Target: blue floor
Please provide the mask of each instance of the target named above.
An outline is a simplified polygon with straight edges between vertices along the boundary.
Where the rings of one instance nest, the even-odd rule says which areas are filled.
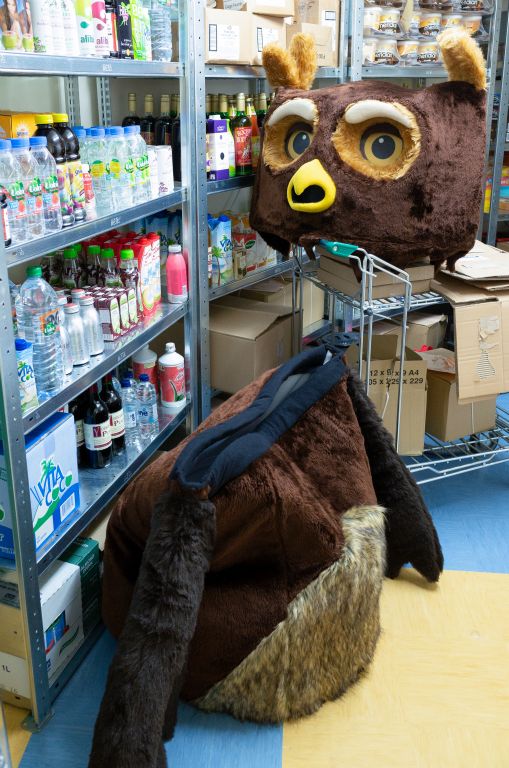
[[[445,569],[509,573],[509,464],[495,467],[424,485],[422,489],[438,530],[445,556]],[[56,702],[54,717],[41,733],[32,736],[20,768],[86,768],[94,724],[114,646],[113,640],[105,633]],[[179,768],[281,768],[282,728],[242,724],[227,716],[204,714],[182,704],[174,741],[166,747],[170,765]]]

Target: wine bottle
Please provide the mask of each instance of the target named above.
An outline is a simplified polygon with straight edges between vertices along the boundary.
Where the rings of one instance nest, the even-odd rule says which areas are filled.
[[[149,94],[145,96],[145,113],[140,124],[141,134],[147,145],[154,145],[155,141],[155,119],[153,116],[153,96]]]
[[[175,100],[175,108],[177,112],[175,117],[172,121],[172,135],[171,140],[173,163],[174,179],[177,181],[181,181],[181,141],[180,130],[181,126],[180,121],[180,100],[178,95]]]
[[[100,399],[107,408],[109,415],[110,431],[112,444],[113,454],[117,454],[123,451],[125,447],[125,429],[123,408],[121,398],[118,394],[113,386],[111,373],[105,377],[100,394]]]
[[[84,418],[86,407],[86,402],[84,401],[83,394],[68,404],[69,412],[73,415],[75,427],[77,454],[77,462],[79,467],[86,465],[86,454],[84,428]]]
[[[140,125],[140,119],[136,113],[136,93],[128,93],[128,115],[124,118],[122,122],[122,126],[125,127],[131,125]]]
[[[94,384],[90,390],[88,406],[85,414],[84,421],[85,451],[87,464],[92,468],[103,468],[110,464],[112,456],[112,443],[110,429],[110,419],[108,410],[99,397],[97,384]]]
[[[161,95],[160,116],[155,123],[155,143],[157,146],[166,145],[171,145],[171,139],[172,119],[170,115],[170,99],[169,95]]]
[[[252,173],[252,132],[251,119],[245,114],[245,96],[242,92],[237,95],[236,115],[231,124],[235,146],[236,172],[236,176],[244,176]]]

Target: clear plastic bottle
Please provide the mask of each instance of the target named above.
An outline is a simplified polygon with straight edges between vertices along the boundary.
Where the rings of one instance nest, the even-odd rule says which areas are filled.
[[[68,303],[64,306],[65,324],[69,335],[73,362],[74,366],[83,365],[89,363],[90,358],[87,340],[85,334],[85,327],[80,312],[79,306],[74,303]]]
[[[62,345],[59,330],[59,312],[58,299],[54,290],[42,277],[42,269],[38,265],[27,268],[27,278],[21,287],[16,302],[16,312],[18,324],[18,336],[33,343],[33,363],[35,374],[39,402],[49,398],[62,387],[64,376],[63,368]]]
[[[18,166],[20,179],[23,183],[27,213],[27,235],[30,240],[43,236],[45,233],[44,212],[43,208],[42,187],[37,164],[30,152],[28,138],[16,138],[11,140],[12,153]]]
[[[27,240],[27,219],[25,201],[24,187],[19,175],[19,167],[16,162],[11,151],[11,142],[8,140],[0,140],[0,190],[6,197],[7,207],[7,216],[11,235],[12,245],[16,245]]]
[[[96,203],[97,215],[100,217],[109,215],[112,211],[111,190],[110,180],[107,168],[108,158],[106,147],[104,128],[98,127],[91,129],[90,141],[87,148],[88,158]]]
[[[64,308],[67,304],[67,297],[58,297],[59,313],[59,322],[63,361],[64,371],[65,375],[71,374],[73,369],[73,359],[70,339],[68,331],[65,325]]]
[[[153,60],[162,61],[172,61],[172,13],[170,0],[151,0],[150,7],[151,38],[152,44],[152,56]]]
[[[150,191],[150,178],[148,156],[147,145],[144,139],[141,135],[141,130],[140,126],[134,126],[136,139],[137,153],[137,163],[138,161],[141,180],[141,200],[144,201],[150,200],[151,196]]]
[[[113,203],[115,210],[120,210],[132,207],[133,203],[132,189],[130,175],[128,172],[130,156],[128,143],[124,135],[124,129],[120,126],[112,126],[110,129],[110,137],[108,141],[109,157],[110,178]]]
[[[139,377],[139,382],[136,389],[138,404],[138,410],[137,414],[139,429],[139,434],[142,441],[147,441],[152,439],[159,433],[159,427],[156,390],[151,383],[147,374],[141,374]]]
[[[53,126],[64,142],[66,163],[71,191],[73,210],[76,224],[84,221],[86,217],[85,206],[85,195],[83,183],[82,166],[80,156],[79,140],[69,125],[68,115],[65,113],[53,113]]]
[[[126,142],[130,166],[132,168],[131,177],[133,204],[136,204],[144,200],[143,193],[143,183],[142,164],[139,157],[139,147],[137,138],[135,125],[126,125],[123,129]]]
[[[31,152],[38,166],[39,177],[41,180],[45,229],[48,234],[60,231],[62,228],[62,215],[60,203],[57,170],[56,164],[54,159],[47,149],[47,139],[44,135],[30,138],[30,144]]]
[[[35,136],[45,136],[47,140],[47,146],[48,150],[54,159],[56,164],[63,227],[72,226],[75,221],[70,179],[66,161],[65,143],[61,135],[54,127],[52,114],[47,113],[35,114],[35,122],[37,126]]]
[[[125,377],[121,382],[122,401],[123,405],[125,429],[126,446],[139,446],[139,441],[138,428],[137,424],[138,400],[135,388],[132,384],[132,379]]]

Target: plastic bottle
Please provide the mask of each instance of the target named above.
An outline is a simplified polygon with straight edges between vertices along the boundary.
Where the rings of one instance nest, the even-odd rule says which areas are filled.
[[[116,264],[115,254],[113,248],[107,247],[101,250],[101,271],[98,280],[98,284],[106,288],[121,287],[121,283],[120,278]]]
[[[74,247],[69,247],[64,250],[63,257],[62,282],[64,288],[69,290],[79,288],[81,284],[81,276],[82,272],[77,253]]]
[[[184,407],[186,400],[185,365],[184,357],[177,352],[174,342],[170,342],[165,345],[166,352],[159,358],[158,365],[161,403],[163,407],[175,412],[179,411]]]
[[[151,34],[152,46],[152,56],[153,60],[162,61],[172,61],[172,38],[171,9],[169,0],[151,0],[150,11]]]
[[[62,11],[62,18],[64,33],[65,55],[76,57],[80,56],[80,44],[78,32],[78,25],[76,12],[73,0],[60,0]]]
[[[0,139],[0,192],[5,195],[7,206],[6,212],[12,244],[16,245],[27,240],[27,223],[24,188],[19,176],[19,168],[15,161],[11,151],[11,141]]]
[[[54,159],[47,149],[47,137],[43,136],[35,136],[30,139],[30,144],[31,152],[38,166],[39,178],[41,179],[44,217],[46,234],[53,233],[62,230],[62,215],[60,203],[57,170],[56,164]]]
[[[143,170],[143,157],[140,156],[140,146],[138,139],[136,128],[140,126],[128,125],[123,128],[126,141],[130,165],[132,165],[132,169],[131,182],[133,187],[132,192],[133,200],[133,204],[145,201],[145,190]]]
[[[141,375],[146,374],[157,391],[158,387],[157,366],[157,354],[149,348],[148,342],[132,357],[132,365],[134,377],[136,380],[140,380]]]
[[[166,277],[168,297],[169,303],[182,303],[188,300],[187,272],[185,261],[182,253],[182,249],[180,245],[170,245],[168,248],[168,257],[166,263]]]
[[[42,187],[37,164],[30,152],[28,138],[16,138],[11,140],[12,152],[15,162],[18,164],[20,179],[23,183],[27,213],[27,235],[30,240],[43,236],[45,232],[44,212],[43,208]]]
[[[138,410],[137,414],[139,434],[142,441],[150,440],[158,434],[159,428],[156,391],[147,374],[144,373],[140,375],[136,391],[138,402]]]
[[[92,7],[91,0],[74,0],[78,28],[80,55],[88,57],[95,56],[96,52],[95,39],[94,22],[92,14]]]
[[[22,415],[35,408],[38,404],[38,400],[33,365],[33,345],[24,339],[18,338],[15,341],[18,381],[20,395]]]
[[[12,242],[8,214],[8,209],[7,198],[5,193],[0,191],[0,209],[1,225],[0,232],[3,236],[4,246],[9,247]]]
[[[59,134],[64,142],[65,156],[70,185],[75,222],[80,223],[85,220],[86,215],[85,208],[85,197],[82,174],[82,167],[80,156],[79,140],[69,125],[68,115],[64,113],[53,114],[53,124],[55,129]]]
[[[51,30],[53,46],[53,55],[65,55],[66,50],[66,46],[62,7],[61,0],[46,0],[45,7],[46,12],[49,16],[51,24]]]
[[[105,0],[106,25],[109,50],[109,57],[119,58],[119,51],[117,29],[117,8],[115,0]]]
[[[48,6],[45,0],[31,0],[30,6],[34,41],[34,49],[36,53],[42,53],[50,55],[55,55],[53,40],[51,16],[48,11]]]
[[[85,336],[85,327],[80,314],[79,306],[71,302],[64,305],[64,311],[66,328],[69,334],[73,363],[74,366],[84,365],[90,362],[90,358],[88,347],[88,343]]]
[[[127,377],[121,380],[123,410],[124,414],[125,434],[126,446],[136,446],[139,442],[137,422],[138,404],[138,400],[135,387],[132,384],[132,380]]]
[[[110,130],[109,148],[110,166],[110,175],[113,203],[115,210],[120,210],[132,207],[133,201],[131,178],[130,154],[128,143],[125,137],[123,128],[119,126],[112,126]]]
[[[62,351],[64,374],[67,375],[71,374],[73,369],[73,361],[70,337],[67,329],[65,323],[64,307],[67,305],[67,298],[64,296],[58,298],[59,314],[59,323]]]
[[[99,315],[94,305],[94,297],[88,294],[86,294],[79,299],[80,313],[84,324],[86,337],[90,356],[95,356],[104,352],[104,339]]]
[[[16,302],[16,311],[19,337],[33,343],[33,363],[36,379],[38,397],[40,401],[47,399],[57,392],[63,382],[63,367],[61,337],[59,331],[59,311],[57,295],[48,283],[43,280],[41,267],[33,266],[27,268],[27,278],[21,287]]]
[[[132,249],[122,249],[120,253],[120,278],[123,286],[134,294],[134,310],[131,305],[131,300],[129,296],[129,311],[131,323],[136,323],[143,312],[143,304],[141,294],[141,288],[138,270],[136,261],[134,257],[134,253]]]
[[[93,25],[95,40],[95,55],[101,57],[109,57],[109,46],[107,26],[105,2],[104,0],[92,0],[91,9],[92,9]]]
[[[71,189],[66,160],[65,144],[59,132],[54,128],[52,115],[45,113],[35,115],[35,121],[37,128],[34,136],[45,136],[47,139],[47,149],[54,159],[56,164],[60,202],[62,217],[62,224],[64,228],[73,225],[75,220]]]
[[[88,152],[88,158],[96,203],[97,213],[99,217],[106,216],[110,214],[112,210],[111,199],[111,188],[109,175],[107,169],[108,160],[105,139],[105,132],[103,128],[91,128],[91,133],[90,142],[87,148]]]

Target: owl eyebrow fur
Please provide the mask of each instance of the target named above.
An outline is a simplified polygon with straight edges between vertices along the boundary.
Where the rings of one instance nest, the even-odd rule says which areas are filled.
[[[309,123],[314,124],[317,119],[317,109],[315,104],[311,99],[297,98],[285,102],[274,110],[267,123],[270,127],[275,125],[288,116],[296,116]]]
[[[402,111],[397,104],[370,99],[366,99],[349,105],[345,110],[344,119],[348,124],[358,124],[373,118],[381,118],[390,119],[408,128],[412,128],[413,124],[409,116]]]

